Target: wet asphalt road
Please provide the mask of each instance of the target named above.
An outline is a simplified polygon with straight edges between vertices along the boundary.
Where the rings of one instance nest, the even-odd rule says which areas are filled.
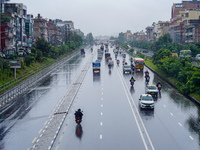
[[[89,69],[80,89],[57,137],[52,149],[87,150],[109,150],[113,149],[117,150],[142,149],[148,148],[149,149],[185,149],[196,150],[200,148],[199,143],[199,120],[200,108],[189,101],[175,90],[171,88],[150,71],[150,84],[156,84],[159,80],[164,85],[158,99],[155,99],[155,111],[145,110],[141,111],[138,107],[138,100],[140,95],[145,93],[144,74],[140,72],[133,74],[136,80],[133,90],[130,86],[129,80],[131,76],[130,74],[122,74],[122,62],[119,67],[115,63],[110,72],[103,56],[101,63],[101,71],[100,75],[93,75],[92,70],[92,64]],[[88,48],[85,58],[79,55],[73,59],[66,63],[48,78],[33,88],[26,94],[19,98],[20,100],[13,104],[0,115],[1,122],[1,134],[0,149],[10,150],[17,149],[31,149],[34,144],[39,138],[40,133],[44,130],[45,125],[48,123],[51,116],[56,110],[58,106],[62,101],[62,98],[66,93],[84,65],[88,61],[91,56],[95,62],[97,55],[96,50],[100,47],[95,46],[92,54]],[[83,111],[83,121],[80,126],[75,124],[74,117],[74,111],[80,107]],[[140,132],[140,124],[139,120],[134,117],[134,113],[138,111],[147,132],[146,133]],[[146,138],[143,139],[143,134],[148,135],[152,145],[150,146]],[[136,107],[131,104],[127,95],[131,95]],[[113,49],[109,47],[113,60],[114,58]],[[121,54],[117,57],[122,61]],[[130,65],[129,58],[126,58],[127,61]]]

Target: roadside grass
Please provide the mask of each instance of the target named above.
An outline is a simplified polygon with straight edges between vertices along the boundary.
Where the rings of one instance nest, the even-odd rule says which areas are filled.
[[[147,58],[145,58],[145,64],[150,67],[158,73],[163,76],[168,80],[175,85],[176,85],[177,81],[178,82],[176,78],[171,77],[167,77],[167,75],[160,69],[154,64],[153,63],[151,59]],[[200,95],[197,93],[190,93],[190,95],[199,101],[200,101]]]
[[[200,95],[196,93],[191,93],[190,95],[200,101]]]
[[[27,65],[24,69],[18,68],[16,70],[16,77],[19,77],[25,74],[26,73],[27,73],[37,68],[50,62],[54,60],[55,59],[53,59],[47,58],[49,59],[44,59],[46,60],[41,63],[35,62],[37,63],[32,63],[28,68]],[[1,76],[0,85],[2,85],[11,81],[14,80],[15,76],[14,78],[14,69],[12,69],[13,73],[10,77],[6,77],[8,76],[6,74],[2,74]]]
[[[16,78],[22,77],[25,74],[29,72],[29,73],[31,74],[30,75],[24,78],[18,82],[15,82],[14,72],[14,68],[13,70],[12,68],[13,72],[9,77],[7,76],[9,75],[5,74],[0,73],[0,86],[4,85],[8,83],[12,83],[3,90],[0,92],[2,92],[18,84],[22,81],[41,71],[41,70],[36,71],[33,73],[30,73],[32,70],[37,69],[37,68],[42,66],[46,64],[49,64],[47,65],[42,69],[44,69],[60,60],[72,54],[73,52],[74,51],[69,51],[69,52],[63,55],[56,59],[49,58],[45,58],[43,62],[39,63],[39,62],[32,63],[29,67],[27,66],[26,65],[24,69],[16,69]],[[76,49],[76,50],[77,51],[79,48]]]

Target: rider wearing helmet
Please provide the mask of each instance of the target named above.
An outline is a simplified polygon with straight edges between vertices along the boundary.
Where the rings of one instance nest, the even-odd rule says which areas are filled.
[[[149,75],[149,73],[147,69],[145,72],[145,76],[148,75]]]
[[[130,78],[130,82],[135,82],[135,80],[133,76]]]
[[[117,63],[119,66],[120,61],[118,58]]]
[[[82,113],[80,108],[74,113],[75,117],[80,117],[80,119],[82,119],[83,113]]]
[[[158,87],[162,87],[162,85],[159,81],[156,86]]]

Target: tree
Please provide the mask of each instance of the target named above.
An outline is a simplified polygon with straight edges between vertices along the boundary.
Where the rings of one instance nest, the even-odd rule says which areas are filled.
[[[48,57],[49,53],[49,51],[51,48],[51,46],[49,42],[48,42],[43,38],[38,38],[36,41],[35,46],[34,44],[35,49],[41,50],[43,54],[44,57]]]
[[[132,54],[134,51],[134,49],[132,48],[129,50]]]
[[[94,39],[92,33],[88,33],[86,36],[86,42],[89,44],[93,44]]]
[[[171,51],[167,49],[161,49],[155,53],[154,54],[152,58],[153,58],[153,62],[154,64],[159,63],[160,60],[169,56],[172,55]]]
[[[124,43],[126,39],[125,38],[125,33],[121,32],[120,34],[119,32],[118,39],[120,42]]]
[[[1,13],[0,11],[1,17],[1,18],[0,22],[3,23],[9,23],[11,19],[12,18],[7,15],[9,14]]]

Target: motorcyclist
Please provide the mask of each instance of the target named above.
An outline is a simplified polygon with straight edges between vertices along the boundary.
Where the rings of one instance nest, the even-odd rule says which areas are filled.
[[[148,70],[145,71],[145,76],[150,74],[149,73]],[[145,77],[145,78],[147,78]]]
[[[83,114],[80,108],[74,113],[75,116],[75,120],[77,117],[81,117],[80,118],[81,121],[82,119]]]
[[[133,76],[130,78],[130,81],[131,83],[136,81]]]
[[[132,64],[133,61],[133,58],[131,56],[130,60]]]
[[[135,68],[133,64],[131,64],[131,69],[134,71]]]
[[[108,65],[109,69],[111,69],[112,65],[110,62]]]
[[[120,61],[118,58],[117,63],[119,66]]]
[[[150,78],[149,74],[146,74],[145,76],[146,82],[149,82]]]
[[[158,85],[156,85],[160,92],[162,85],[159,81],[157,84]]]
[[[123,66],[125,62],[123,59]]]

